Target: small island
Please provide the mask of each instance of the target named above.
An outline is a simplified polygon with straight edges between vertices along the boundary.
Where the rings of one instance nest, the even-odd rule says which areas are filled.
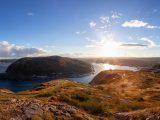
[[[19,59],[11,64],[7,69],[6,72],[1,74],[1,78],[5,79],[3,78],[14,80],[21,80],[26,79],[30,80],[35,79],[52,79],[66,77],[76,77],[90,74],[93,72],[93,68],[92,65],[86,62],[71,58],[56,56],[50,56],[48,57],[27,57]]]

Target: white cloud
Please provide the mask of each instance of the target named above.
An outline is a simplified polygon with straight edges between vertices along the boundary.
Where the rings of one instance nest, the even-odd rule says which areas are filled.
[[[89,23],[89,25],[92,29],[93,28],[96,26],[96,22],[92,21]]]
[[[114,12],[111,17],[113,19],[119,19],[122,15],[123,14],[119,13]]]
[[[102,16],[99,18],[101,23],[108,23],[109,21],[109,17],[107,16]]]
[[[101,26],[98,28],[102,29],[106,29],[107,27],[107,25],[103,25],[105,26]]]
[[[77,34],[77,35],[81,33],[78,31],[74,33]]]
[[[130,49],[141,48],[147,48],[160,47],[160,45],[157,45],[154,41],[147,38],[144,38],[146,37],[139,39],[142,41],[140,42],[119,42],[114,40],[114,36],[110,34],[110,36],[108,33],[108,35],[102,38],[96,39],[98,40],[91,39],[87,37],[86,39],[91,43],[85,46],[87,47],[98,48],[102,48],[108,46],[110,46],[118,48]],[[143,41],[145,42],[142,42]]]
[[[115,11],[111,11],[111,15],[112,13],[111,18],[113,19],[117,19],[121,18],[122,14]]]
[[[97,55],[98,54],[87,52],[82,52],[84,53],[77,52],[79,53],[67,53],[57,54],[64,57],[78,58],[83,58],[96,57]]]
[[[38,56],[46,53],[46,51],[42,49],[38,48],[29,48],[22,46],[18,46],[10,43],[6,41],[0,41],[0,57],[18,57],[33,56]]]
[[[160,27],[158,26],[147,25],[146,28],[153,29],[160,29]]]
[[[149,38],[144,37],[139,40],[144,41],[143,43],[123,43],[120,45],[121,47],[130,48],[148,48],[159,47],[159,45],[157,45],[154,41],[149,39]]]
[[[148,45],[148,47],[157,47],[159,45],[155,45],[157,44],[152,40],[151,40],[148,38],[144,37],[139,40],[146,41]]]
[[[151,25],[148,23],[143,21],[137,20],[131,20],[129,21],[125,21],[122,25],[122,27],[132,27],[130,28],[134,27],[132,28],[138,28],[142,27],[152,29],[160,29],[160,27],[159,26],[155,26]]]
[[[148,23],[138,20],[132,20],[130,21],[126,21],[121,25],[124,27],[138,27],[136,28],[140,27],[144,27],[148,25]]]
[[[85,34],[87,32],[85,31],[77,31],[74,33],[78,35],[81,34]]]
[[[99,16],[98,20],[93,21],[95,20],[94,19],[89,22],[90,29],[91,28],[96,28],[93,30],[97,30],[102,29],[100,30],[104,29],[102,30],[107,29],[108,29],[117,23],[119,23],[118,19],[122,16],[122,14],[117,12],[113,12],[112,10],[111,15],[107,15]]]
[[[121,17],[115,14],[114,13],[111,17],[114,19],[117,19]]]
[[[34,16],[34,13],[30,12],[28,12],[27,15],[30,16]]]

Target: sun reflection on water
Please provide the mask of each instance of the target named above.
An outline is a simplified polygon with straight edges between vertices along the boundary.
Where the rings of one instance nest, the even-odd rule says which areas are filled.
[[[115,66],[114,66],[110,64],[104,64],[103,67],[104,70],[115,70],[116,69]]]

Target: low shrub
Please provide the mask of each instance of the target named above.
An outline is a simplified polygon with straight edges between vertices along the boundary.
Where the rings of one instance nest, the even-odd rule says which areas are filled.
[[[71,98],[77,100],[81,102],[86,101],[90,98],[89,97],[90,93],[85,91],[86,92],[82,91],[78,91],[80,92],[77,92],[71,96]]]
[[[49,92],[47,93],[43,93],[36,96],[37,97],[49,97],[53,95],[53,93]]]
[[[130,103],[128,104],[121,104],[117,105],[117,110],[120,112],[126,112],[130,111],[143,109],[147,107],[144,106],[139,104]]]
[[[105,110],[105,107],[102,102],[98,99],[93,98],[88,100],[87,101],[80,104],[80,106],[84,108],[86,110],[95,115],[98,114],[104,114]]]
[[[76,92],[72,95],[70,96],[64,95],[61,97],[62,101],[64,101],[78,107],[82,108],[90,113],[95,114],[103,114],[105,111],[105,106],[101,100],[101,99],[98,98],[94,96],[92,96],[90,92],[86,91],[80,91]]]

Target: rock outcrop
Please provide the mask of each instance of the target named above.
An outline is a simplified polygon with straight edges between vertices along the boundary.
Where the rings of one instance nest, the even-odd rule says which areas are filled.
[[[76,116],[80,118],[80,117],[84,119],[85,120],[94,120],[85,113],[81,111],[77,108],[73,106],[65,104],[66,103],[57,103],[53,101],[51,102],[47,102],[45,103],[41,101],[36,99],[26,100],[16,99],[12,98],[9,100],[7,100],[5,104],[9,104],[8,108],[6,105],[6,109],[11,109],[7,111],[2,113],[1,111],[0,114],[0,118],[1,120],[6,119],[23,120],[28,120],[36,118],[39,118],[39,119],[37,120],[41,120],[40,118],[45,118],[43,119],[49,118],[46,120],[62,119],[75,120],[73,119],[77,117]],[[5,114],[8,114],[6,117]],[[14,109],[12,108],[10,107],[14,107]]]

